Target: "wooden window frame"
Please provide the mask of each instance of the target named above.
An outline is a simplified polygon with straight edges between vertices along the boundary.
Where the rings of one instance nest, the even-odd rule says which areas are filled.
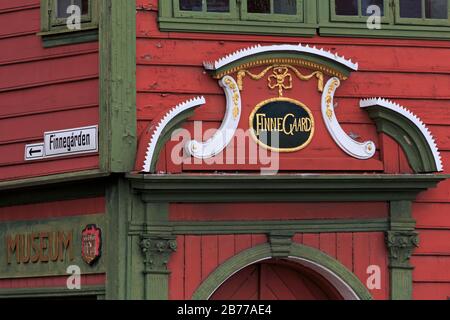
[[[389,3],[385,10],[385,14],[381,21],[382,25],[381,29],[368,30],[366,22],[367,17],[343,16],[337,16],[335,13],[335,0],[326,0],[318,3],[319,13],[319,34],[323,36],[339,36],[356,37],[379,38],[396,38],[419,39],[450,39],[450,0],[449,0],[449,20],[441,19],[426,19],[404,18],[399,18],[399,0],[384,0]]]
[[[402,25],[412,25],[435,26],[450,26],[450,0],[447,0],[447,11],[448,16],[447,19],[437,19],[425,18],[425,0],[422,0],[422,6],[423,4],[422,13],[423,18],[404,18],[400,17],[400,0],[395,0],[395,24]]]
[[[47,0],[49,5],[48,10],[50,16],[49,19],[49,29],[66,28],[66,24],[67,20],[66,18],[57,18],[57,0]],[[88,24],[93,24],[97,25],[96,17],[97,17],[96,9],[98,1],[88,0],[88,14],[81,16],[81,22],[82,28]],[[72,5],[75,0],[71,0]]]
[[[62,45],[96,41],[98,40],[99,12],[98,8],[100,0],[89,0],[89,10],[88,14],[81,17],[81,30],[70,30],[66,25],[66,19],[56,17],[56,8],[57,0],[41,0],[41,31],[37,34],[42,37],[44,47],[50,47]]]
[[[257,13],[249,13],[247,10],[248,6],[247,5],[247,0],[241,0],[241,19],[243,20],[270,21],[298,22],[304,22],[304,0],[296,0],[297,4],[297,15],[280,14],[270,13],[271,14]],[[271,1],[271,9],[273,12],[273,0],[269,0]]]
[[[366,23],[368,16],[364,16],[362,13],[362,0],[358,0],[358,16],[352,16],[338,15],[334,12],[336,12],[335,0],[331,0],[333,1],[329,1],[330,11],[330,21],[337,22],[347,22],[362,23]],[[390,18],[392,10],[391,11],[390,0],[383,0],[384,4],[384,15],[382,18],[382,23],[385,24],[390,22]]]
[[[203,11],[199,12],[183,11],[179,10],[179,0],[159,0],[159,25],[161,31],[192,32],[217,33],[279,35],[296,36],[315,36],[317,33],[317,5],[316,0],[296,0],[301,4],[297,9],[301,14],[300,16],[290,17],[284,14],[259,14],[247,13],[247,0],[230,0],[230,11],[234,8],[236,10],[229,14],[217,13]]]
[[[215,33],[238,34],[255,34],[289,36],[316,36],[318,31],[321,36],[335,36],[381,38],[434,39],[450,39],[450,19],[444,21],[440,19],[415,19],[399,17],[399,0],[384,0],[385,5],[384,14],[381,21],[382,29],[369,30],[366,23],[368,16],[363,16],[361,11],[358,16],[339,16],[335,14],[334,0],[300,0],[298,8],[300,15],[291,20],[288,15],[276,14],[255,14],[247,13],[247,0],[230,0],[230,14],[207,12],[198,12],[180,11],[178,0],[159,0],[159,25],[161,31]],[[450,0],[449,5],[449,19],[450,15]]]
[[[207,12],[207,8],[205,4],[202,11],[193,11],[181,10],[179,7],[179,1],[174,1],[173,3],[174,17],[183,18],[192,18],[215,19],[221,19],[219,20],[228,19],[234,20],[238,19],[239,14],[238,9],[238,5],[237,0],[230,0],[230,12],[228,13],[223,12],[219,13],[220,12]]]

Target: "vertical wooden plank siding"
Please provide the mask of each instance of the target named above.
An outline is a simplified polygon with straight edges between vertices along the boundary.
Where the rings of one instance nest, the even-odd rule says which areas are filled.
[[[222,235],[218,236],[185,236],[176,238],[180,246],[176,253],[171,256],[169,266],[172,271],[170,278],[170,285],[171,299],[181,299],[184,282],[185,290],[184,299],[190,299],[193,293],[207,276],[224,262],[240,252],[240,247],[234,248],[234,243],[248,243],[247,239],[255,238],[255,236],[247,235]],[[363,250],[364,245],[368,247],[370,242],[373,246],[379,246],[380,240],[384,237],[383,233],[373,233],[362,233],[346,234],[342,238],[342,234],[332,233],[326,234],[325,238],[331,239],[327,245],[329,251],[338,252],[336,259],[357,275],[362,283],[366,284],[368,276],[366,270],[372,264],[378,265],[381,269],[382,283],[382,289],[370,290],[375,299],[389,299],[389,287],[385,280],[389,278],[386,256],[386,248],[378,247],[374,257],[374,251]],[[296,234],[295,239],[308,238],[323,239],[323,234]],[[227,254],[218,260],[216,256],[226,249]],[[362,241],[362,245],[356,242],[352,243],[352,236]],[[262,243],[258,241],[253,245],[247,248],[248,249]],[[265,237],[257,234],[256,238],[261,240]],[[341,248],[345,247],[346,253],[342,253]],[[308,245],[307,243],[295,241],[297,243]],[[355,262],[351,262],[354,256]],[[182,275],[180,270],[184,270]]]

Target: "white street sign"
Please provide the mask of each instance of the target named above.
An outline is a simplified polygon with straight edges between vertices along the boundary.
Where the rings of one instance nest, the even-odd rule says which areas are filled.
[[[45,158],[66,156],[80,154],[98,152],[98,126],[91,126],[89,127],[85,127],[49,132],[44,133],[44,148]]]
[[[26,145],[25,150],[25,160],[27,161],[43,159],[45,155],[44,152],[44,143],[40,143],[36,144],[30,144]]]

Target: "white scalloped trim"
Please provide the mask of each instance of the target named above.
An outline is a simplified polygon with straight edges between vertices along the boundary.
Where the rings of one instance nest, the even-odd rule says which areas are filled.
[[[358,63],[355,63],[349,60],[344,57],[326,50],[312,46],[299,44],[299,45],[286,45],[280,45],[264,46],[258,45],[244,49],[239,50],[220,59],[214,62],[208,61],[203,63],[206,70],[216,70],[221,68],[240,59],[261,53],[270,52],[280,52],[287,51],[311,54],[333,60],[355,71],[358,71]]]
[[[436,142],[434,138],[429,130],[420,118],[404,107],[396,103],[386,99],[380,98],[371,98],[367,99],[360,100],[360,108],[366,108],[372,106],[380,106],[389,109],[402,115],[408,119],[416,125],[422,133],[427,141],[432,151],[435,160],[436,166],[439,172],[443,171],[442,159],[437,146]]]
[[[161,134],[170,121],[178,115],[183,112],[189,109],[194,108],[198,106],[206,103],[205,99],[202,95],[201,97],[197,97],[179,104],[166,113],[164,117],[160,120],[152,134],[147,150],[143,168],[143,172],[150,172],[150,168],[154,155],[155,150],[157,143],[160,138]]]

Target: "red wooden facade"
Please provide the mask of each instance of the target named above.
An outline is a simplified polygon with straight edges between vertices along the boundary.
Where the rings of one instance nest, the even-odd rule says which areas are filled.
[[[45,161],[29,162],[24,161],[24,145],[42,141],[44,132],[94,125],[99,123],[99,57],[98,42],[94,42],[47,48],[43,48],[42,39],[37,34],[41,29],[40,0],[19,0],[17,1],[1,1],[0,6],[0,78],[0,181],[4,182],[95,169],[99,169],[99,158],[98,154],[51,159]],[[71,217],[105,213],[105,197],[93,198],[77,199],[9,206],[1,208],[0,219],[1,223],[23,221],[31,223],[48,219],[61,219]],[[5,289],[50,288],[66,286],[67,276],[50,276],[7,279],[0,279],[0,288]],[[105,285],[105,274],[84,274],[80,282],[84,285]],[[28,191],[30,197],[36,191]]]
[[[44,132],[99,124],[99,62],[98,43],[88,43],[50,48],[43,48],[41,37],[36,35],[40,30],[40,0],[20,0],[18,1],[3,1],[0,5],[0,45],[3,49],[0,55],[0,155],[0,174],[1,180],[23,179],[31,177],[93,169],[100,167],[97,155],[32,163],[25,163],[23,145],[41,141]]]
[[[450,174],[450,42],[442,40],[381,39],[333,37],[301,37],[173,32],[162,32],[158,27],[158,0],[136,0],[136,84],[137,138],[148,139],[145,133],[156,119],[179,103],[200,95],[206,96],[206,103],[182,126],[193,133],[195,121],[202,121],[203,130],[219,127],[223,119],[225,98],[221,89],[203,67],[203,61],[213,61],[237,50],[255,45],[290,44],[310,44],[329,50],[359,63],[359,71],[351,74],[336,93],[337,115],[345,131],[357,134],[361,139],[374,141],[378,148],[374,158],[362,161],[349,157],[334,142],[321,121],[320,104],[321,93],[317,91],[317,83],[294,80],[294,89],[288,93],[289,97],[302,101],[310,108],[316,121],[316,132],[312,143],[301,152],[280,154],[280,174],[314,173],[319,174],[409,174],[413,172],[399,144],[385,134],[378,134],[375,124],[359,106],[359,99],[382,96],[406,106],[423,121],[435,137],[444,165],[444,174]],[[41,38],[35,34],[40,31],[40,0],[2,0],[0,7],[0,183],[65,173],[73,173],[100,168],[100,155],[93,154],[33,162],[24,162],[24,145],[41,141],[43,132],[100,124],[100,66],[99,43],[95,42],[43,48]],[[389,203],[385,201],[365,202],[322,202],[170,203],[168,211],[170,223],[217,222],[366,220],[389,219]],[[421,193],[413,203],[412,212],[420,242],[411,259],[413,267],[413,299],[448,299],[450,293],[450,180],[439,183],[437,188]],[[242,232],[234,234],[180,234],[176,235],[177,249],[169,258],[169,299],[191,299],[198,288],[218,267],[238,253],[269,242],[268,235]],[[368,232],[296,232],[292,242],[319,250],[342,264],[365,285],[368,278],[367,267],[378,265],[381,271],[381,288],[368,290],[373,298],[383,300],[390,298],[389,260],[384,231]],[[108,215],[108,194],[103,190],[98,194],[59,200],[0,206],[0,223],[23,221],[28,222],[100,214]],[[175,164],[170,156],[177,142],[171,141],[164,146],[157,167],[158,172],[171,175],[227,173],[258,174],[261,165],[245,164]],[[259,82],[246,79],[245,88],[242,92],[242,114],[239,128],[248,129],[248,117],[257,103],[274,95],[263,80]],[[60,287],[65,285],[65,276],[57,275],[27,278],[0,279],[0,289]],[[82,282],[86,285],[107,285],[108,273],[116,268],[107,264],[105,273],[83,275]],[[136,158],[143,159],[147,140],[139,140]],[[259,270],[258,277],[264,277],[266,265],[252,265]],[[225,297],[228,293],[218,290],[216,298]],[[277,298],[289,298],[287,294],[280,294]],[[250,266],[245,272],[257,272]],[[238,274],[232,281],[241,281]]]
[[[449,41],[437,41],[339,38],[335,37],[319,37],[311,38],[159,32],[157,21],[157,1],[138,1],[137,26],[137,93],[138,127],[141,133],[156,115],[181,102],[198,95],[205,95],[207,103],[204,107],[197,109],[194,117],[190,118],[186,128],[193,128],[193,121],[203,121],[203,129],[219,127],[223,117],[224,96],[216,82],[203,70],[202,62],[215,60],[237,50],[258,44],[265,45],[282,43],[315,45],[338,53],[359,63],[360,70],[350,76],[337,93],[338,116],[345,130],[356,132],[364,139],[371,139],[383,147],[374,160],[362,162],[350,158],[337,147],[322,126],[311,145],[300,153],[281,155],[281,170],[309,172],[353,172],[412,173],[400,146],[385,134],[378,139],[374,124],[358,105],[360,98],[375,96],[385,97],[406,106],[424,121],[435,137],[445,165],[449,163],[450,153],[449,137],[450,115],[450,78]],[[415,299],[446,299],[450,294],[450,275],[447,270],[450,263],[450,248],[446,237],[450,234],[450,217],[448,211],[450,181],[440,183],[438,188],[420,194],[413,207],[421,242],[412,259],[415,269],[413,295]],[[364,218],[388,215],[386,204],[366,204],[359,208],[352,204],[339,206],[327,203],[307,206],[288,204],[279,205],[249,204],[191,206],[173,205],[170,212],[172,219],[203,220],[253,220],[331,218]],[[181,299],[190,297],[197,286],[225,257],[263,241],[264,237],[246,235],[228,236],[186,237],[178,239],[181,249],[174,255],[171,265],[176,270],[171,279],[171,297]],[[358,275],[364,284],[367,278],[366,269],[370,264],[380,264],[387,273],[386,249],[383,244],[383,235],[379,233],[356,233],[352,234],[298,234],[295,242],[308,244],[330,254]],[[254,166],[205,165],[177,166],[170,162],[170,142],[159,164],[158,170],[172,173],[206,171],[259,170]],[[271,94],[264,83],[247,81],[243,99],[243,114],[240,127],[246,128],[248,115],[261,98],[262,91],[268,98]],[[320,96],[312,83],[302,85],[299,95],[311,109],[320,122]],[[388,279],[383,277],[383,289],[371,291],[375,299],[388,299]],[[186,283],[181,291],[183,279]],[[450,173],[448,165],[445,173]]]

